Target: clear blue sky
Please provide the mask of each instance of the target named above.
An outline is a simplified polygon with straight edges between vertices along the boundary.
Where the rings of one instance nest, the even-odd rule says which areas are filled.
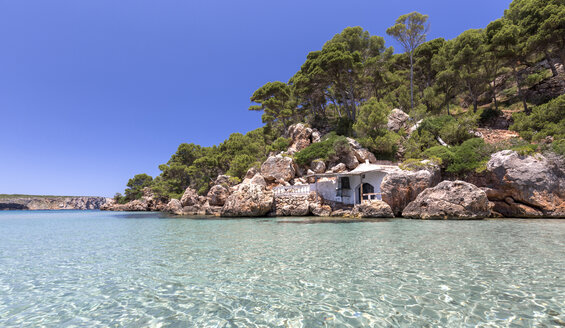
[[[260,113],[247,111],[253,91],[268,81],[286,81],[299,69],[308,52],[320,49],[324,42],[347,26],[361,26],[373,34],[384,36],[388,45],[399,46],[384,33],[399,15],[414,11],[430,15],[431,31],[428,39],[443,37],[449,40],[468,28],[481,28],[502,15],[511,0],[435,1],[407,0],[403,1],[361,0],[340,1],[326,0],[243,1],[141,0],[0,0],[0,193],[12,193],[113,196],[116,191],[122,191],[128,179],[138,173],[159,174],[158,165],[166,162],[181,142],[192,142],[207,146],[221,142],[234,132],[245,132],[261,126]]]

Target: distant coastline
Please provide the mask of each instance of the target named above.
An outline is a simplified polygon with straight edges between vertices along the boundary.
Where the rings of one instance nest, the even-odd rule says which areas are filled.
[[[107,198],[95,196],[65,196],[43,195],[6,194],[0,194],[0,210],[94,210],[99,209],[107,202]]]

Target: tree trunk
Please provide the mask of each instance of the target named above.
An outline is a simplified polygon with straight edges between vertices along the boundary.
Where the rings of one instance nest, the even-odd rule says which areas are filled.
[[[414,106],[413,93],[413,51],[410,51],[410,94],[411,108],[413,111]]]
[[[495,108],[498,112],[498,104],[496,94],[496,86],[495,81],[496,81],[495,79],[492,83],[491,88],[492,86],[492,98],[494,102]]]
[[[518,92],[518,96],[521,98],[524,108],[526,115],[528,115],[530,114],[530,110],[528,108],[526,100],[524,95],[522,91],[521,85],[518,73],[516,68],[516,64],[514,62],[512,66],[513,70],[514,76],[516,80]]]
[[[449,116],[450,114],[451,116],[450,111],[449,97],[448,93],[446,93],[445,100],[447,107],[447,113]]]
[[[547,49],[546,51],[544,51],[545,56],[548,63],[552,72],[552,76],[554,77],[558,75],[558,73],[554,65],[553,64],[552,59],[548,52],[547,53]]]

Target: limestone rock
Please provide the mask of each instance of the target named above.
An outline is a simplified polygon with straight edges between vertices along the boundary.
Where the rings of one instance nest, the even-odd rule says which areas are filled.
[[[401,130],[401,129],[408,130],[409,117],[410,116],[401,110],[396,108],[391,111],[391,112],[388,117],[388,119],[387,128],[392,131],[397,132]]]
[[[265,180],[269,181],[273,181],[282,180],[287,182],[294,178],[296,173],[294,167],[292,158],[279,155],[271,156],[262,164],[261,169],[261,174]]]
[[[311,143],[316,143],[320,142],[322,138],[322,134],[318,131],[314,129],[312,132],[311,139]]]
[[[245,179],[250,179],[254,177],[258,172],[258,171],[255,167],[251,167],[247,172],[244,178]]]
[[[326,165],[324,161],[318,159],[311,162],[310,169],[315,173],[322,173],[326,171]]]
[[[330,172],[333,173],[338,173],[345,172],[347,169],[346,165],[343,163],[339,163],[330,169]]]
[[[302,123],[291,125],[288,129],[288,134],[291,139],[291,145],[287,152],[290,154],[297,152],[309,146],[311,142],[312,129],[307,127]]]
[[[214,183],[214,185],[221,185],[227,188],[228,188],[235,185],[236,184],[236,180],[232,177],[228,175],[219,175],[216,179]]]
[[[274,201],[275,216],[306,216],[310,214],[309,207],[309,195],[290,195],[288,196],[277,196]]]
[[[382,200],[390,206],[394,214],[398,216],[402,213],[403,209],[423,191],[428,188],[433,187],[439,183],[441,178],[440,168],[436,166],[430,166],[429,168],[416,171],[402,170],[399,169],[389,173],[384,178],[381,184]]]
[[[223,206],[225,202],[229,196],[229,190],[225,187],[221,185],[214,185],[210,190],[207,195],[207,197],[209,205],[214,206]]]
[[[347,209],[335,209],[337,210],[332,211],[330,215],[332,217],[346,217],[348,218],[352,216],[352,211]]]
[[[322,204],[319,202],[311,202],[309,205],[309,210],[312,214],[313,215],[323,217],[328,217],[330,216],[332,212],[332,208],[328,205]]]
[[[262,186],[254,184],[240,184],[237,190],[230,195],[226,201],[221,211],[221,216],[228,217],[251,217],[264,216],[271,210],[273,203],[273,193],[267,190]]]
[[[369,163],[373,163],[373,164],[377,162],[377,160],[374,154],[367,149],[365,148],[361,148],[359,149],[355,149],[353,150],[356,157],[359,163],[365,163],[368,161]]]
[[[180,201],[183,207],[188,206],[198,206],[204,204],[207,198],[199,196],[195,190],[189,187],[185,190],[185,191]]]
[[[182,205],[179,199],[171,199],[167,205],[167,209],[166,207],[167,212],[172,213],[177,215],[181,215],[182,213]]]
[[[364,202],[360,204],[355,205],[352,211],[351,216],[358,218],[393,218],[394,215],[390,206],[386,203],[382,201],[378,200],[373,200],[369,202]]]
[[[487,179],[484,183],[488,197],[495,205],[493,210],[509,217],[565,217],[565,166],[562,160],[558,158],[552,158],[548,155],[520,156],[516,151],[505,150],[493,154],[487,165]]]
[[[407,206],[402,213],[404,217],[420,219],[482,219],[490,216],[489,202],[485,192],[474,185],[463,181],[444,181],[432,188],[428,188],[418,195],[416,199]]]
[[[259,185],[265,187],[267,186],[267,184],[265,180],[261,174],[259,173],[257,173],[250,179],[245,178],[242,184],[252,184]]]

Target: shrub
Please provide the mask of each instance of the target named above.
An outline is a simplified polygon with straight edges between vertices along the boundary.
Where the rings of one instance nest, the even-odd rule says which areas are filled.
[[[562,156],[565,156],[565,139],[560,139],[562,140],[558,140],[552,143],[552,150],[556,153]]]
[[[349,147],[348,143],[347,138],[343,136],[339,136],[332,132],[324,137],[322,141],[320,142],[309,145],[308,147],[294,154],[294,159],[296,163],[300,165],[304,165],[309,164],[312,160],[319,159],[326,160],[333,156],[339,152],[344,150],[344,147]]]
[[[552,136],[555,140],[565,139],[565,95],[562,95],[545,104],[534,107],[530,115],[526,115],[526,113],[521,112],[513,115],[514,123],[509,129],[519,132],[521,137],[529,141],[538,141],[548,136]]]
[[[453,162],[447,167],[446,172],[459,173],[473,171],[479,171],[483,169],[493,150],[490,146],[485,143],[483,139],[479,138],[474,138],[464,142],[459,146],[453,148]]]
[[[424,151],[423,156],[424,158],[429,159],[437,158],[441,160],[440,165],[441,163],[442,167],[446,168],[453,163],[455,154],[453,152],[450,148],[443,146],[434,146]]]

